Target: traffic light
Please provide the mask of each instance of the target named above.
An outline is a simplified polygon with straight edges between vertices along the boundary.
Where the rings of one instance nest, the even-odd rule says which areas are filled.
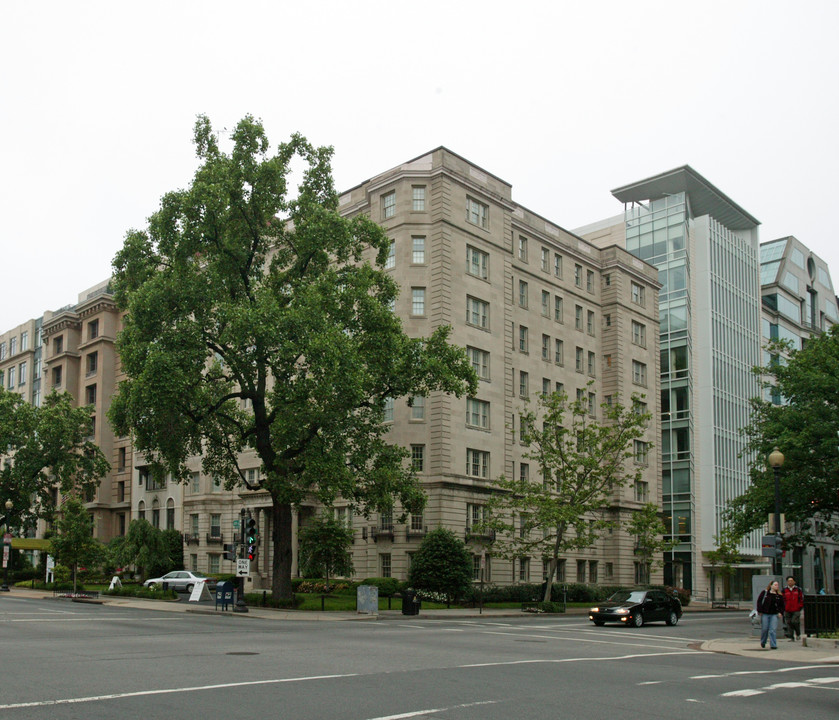
[[[230,544],[224,544],[224,559],[229,560],[235,562],[237,559],[237,547],[235,543]]]
[[[247,548],[246,558],[251,561],[255,559],[257,544],[257,521],[252,517],[248,517],[245,526],[245,541]]]
[[[779,558],[783,556],[782,541],[782,537],[779,535],[766,535],[762,537],[762,557]]]

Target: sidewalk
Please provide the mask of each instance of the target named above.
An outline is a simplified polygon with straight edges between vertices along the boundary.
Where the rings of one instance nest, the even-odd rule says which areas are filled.
[[[403,616],[400,609],[380,611],[378,615],[365,615],[352,612],[331,612],[279,610],[249,606],[247,613],[216,610],[214,602],[190,603],[186,600],[172,601],[160,601],[118,596],[108,596],[95,601],[66,598],[54,598],[59,601],[105,604],[117,607],[132,607],[157,612],[175,612],[236,617],[275,621],[290,621],[306,622],[319,621],[336,622],[359,621],[374,622],[378,620],[390,621],[419,622],[430,619],[449,619],[522,617],[524,613],[517,609],[476,608],[422,609],[419,616]],[[705,651],[786,662],[814,664],[839,664],[839,641],[806,637],[794,643],[779,637],[778,650],[760,649],[759,637],[744,634],[744,638],[716,639],[703,642],[698,648]],[[26,598],[53,599],[52,595],[41,591],[12,587],[8,596]],[[712,611],[709,604],[693,602],[684,610],[685,615]],[[584,608],[569,608],[567,615],[585,616],[588,611]]]

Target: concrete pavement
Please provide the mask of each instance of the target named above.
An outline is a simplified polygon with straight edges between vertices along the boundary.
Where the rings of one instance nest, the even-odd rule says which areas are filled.
[[[419,616],[403,616],[400,609],[382,611],[377,615],[366,615],[353,612],[333,612],[278,610],[269,608],[249,607],[247,613],[216,610],[213,602],[191,603],[185,600],[171,601],[161,601],[119,596],[105,596],[95,601],[77,599],[55,598],[65,602],[93,602],[120,607],[134,607],[156,612],[178,612],[227,616],[274,621],[296,621],[301,622],[324,621],[339,622],[354,621],[401,620],[420,621],[430,619],[445,619],[521,617],[523,613],[516,609],[474,608],[422,609]],[[794,663],[821,664],[839,664],[839,641],[807,637],[794,642],[779,638],[778,650],[760,649],[759,638],[744,633],[744,637],[709,640],[702,643],[698,648],[706,651]],[[53,599],[52,595],[41,591],[12,587],[8,596],[47,599]],[[693,602],[685,610],[685,615],[712,610],[707,604]],[[585,615],[587,611],[583,608],[570,608],[568,615]]]

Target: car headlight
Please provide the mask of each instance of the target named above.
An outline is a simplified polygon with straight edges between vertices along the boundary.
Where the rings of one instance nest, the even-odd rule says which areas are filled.
[[[629,614],[630,610],[622,608],[617,610],[616,609],[616,614],[623,615]]]
[[[597,607],[592,607],[589,612],[594,613],[595,613],[599,612],[599,608]]]

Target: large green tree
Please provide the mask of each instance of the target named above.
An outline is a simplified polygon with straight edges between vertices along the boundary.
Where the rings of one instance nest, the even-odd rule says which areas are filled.
[[[88,407],[75,407],[71,396],[66,393],[53,393],[47,396],[40,408],[26,403],[21,396],[0,388],[0,447],[8,459],[0,465],[0,502],[11,499],[14,507],[8,516],[13,527],[32,527],[39,517],[51,518],[56,509],[54,490],[57,486],[61,495],[74,494],[85,498],[94,491],[99,481],[110,470],[110,464],[99,447],[90,439],[91,413]]]
[[[494,484],[495,493],[487,504],[488,515],[482,525],[497,532],[493,553],[512,559],[537,555],[549,561],[544,601],[550,601],[552,584],[560,556],[568,551],[581,550],[592,546],[605,528],[615,525],[607,511],[611,508],[615,492],[628,482],[634,482],[642,478],[642,467],[633,462],[633,441],[642,438],[651,415],[641,411],[641,398],[633,396],[632,407],[626,408],[616,399],[600,408],[602,420],[593,419],[587,400],[581,399],[570,402],[564,392],[540,396],[536,410],[528,405],[521,417],[520,439],[529,447],[522,455],[534,461],[538,472],[526,477],[500,477]]]
[[[751,484],[744,494],[730,503],[729,518],[738,537],[763,526],[774,509],[774,476],[766,458],[777,446],[786,457],[779,475],[782,509],[788,522],[800,523],[801,536],[789,540],[806,542],[811,534],[816,515],[823,523],[822,527],[839,539],[839,437],[839,326],[834,325],[830,330],[807,341],[803,349],[793,349],[780,342],[770,348],[771,362],[767,367],[756,370],[762,375],[765,396],[753,399],[751,421],[745,431],[751,458]]]
[[[53,554],[58,562],[72,570],[74,594],[77,589],[78,570],[80,566],[100,563],[105,556],[105,547],[93,537],[93,518],[82,501],[75,497],[70,497],[62,504],[56,533],[50,540]]]
[[[167,532],[154,527],[146,519],[136,519],[131,521],[125,535],[116,538],[107,546],[112,564],[123,567],[133,565],[138,573],[141,582],[148,578],[173,570],[172,545]],[[174,569],[183,566],[178,564]]]
[[[425,498],[403,450],[385,440],[384,408],[394,398],[439,392],[474,392],[477,381],[463,350],[448,344],[449,327],[439,327],[427,338],[409,338],[391,309],[399,288],[383,269],[390,243],[383,229],[364,216],[341,217],[330,169],[331,148],[315,148],[297,134],[273,153],[261,124],[247,116],[231,131],[232,152],[224,153],[207,117],[196,122],[194,138],[200,165],[189,188],[166,194],[145,231],[130,231],[114,261],[115,297],[128,316],[117,343],[126,377],[113,401],[110,416],[117,432],[133,434],[137,449],[150,458],[156,470],[184,480],[189,456],[201,456],[204,470],[225,480],[226,486],[265,491],[270,495],[273,540],[272,589],[275,598],[291,597],[292,509],[311,497],[327,505],[340,495],[364,511],[391,507],[395,497],[406,512],[421,509]],[[261,462],[260,479],[251,483],[238,465],[241,452],[254,450]],[[293,160],[306,167],[295,198],[289,193],[288,175]]]
[[[330,578],[336,575],[351,576],[354,572],[351,549],[353,541],[353,529],[327,512],[319,514],[310,520],[299,532],[299,553],[300,563],[306,577],[324,577],[328,588]]]
[[[408,583],[416,589],[444,595],[449,603],[464,595],[471,583],[472,575],[472,557],[464,542],[449,529],[439,528],[428,533],[413,556],[408,575]]]

